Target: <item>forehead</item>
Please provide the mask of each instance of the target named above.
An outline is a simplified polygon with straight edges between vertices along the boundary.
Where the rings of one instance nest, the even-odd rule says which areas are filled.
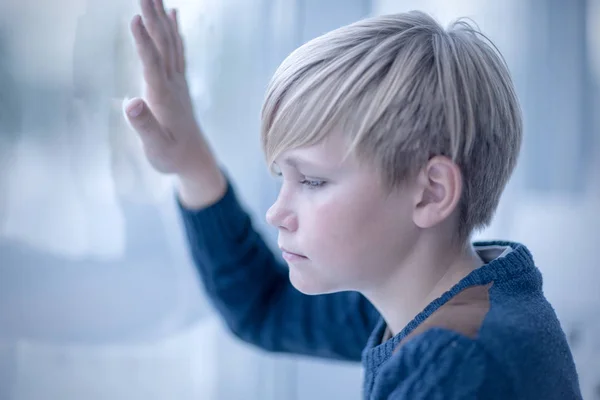
[[[310,164],[320,166],[338,167],[351,164],[354,160],[354,155],[348,152],[348,145],[346,141],[340,133],[336,132],[328,135],[325,138],[314,144],[292,148],[281,153],[274,161],[279,166],[284,165],[297,168],[305,164]]]

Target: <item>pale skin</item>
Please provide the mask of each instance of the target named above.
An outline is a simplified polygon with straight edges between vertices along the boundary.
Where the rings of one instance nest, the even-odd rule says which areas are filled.
[[[147,158],[154,168],[160,172],[178,175],[180,184],[179,193],[182,203],[190,208],[202,208],[217,201],[225,192],[226,182],[217,164],[214,156],[193,114],[193,107],[185,74],[186,70],[183,43],[178,26],[176,10],[166,13],[162,0],[140,0],[142,16],[136,15],[131,22],[131,29],[143,68],[145,84],[145,99],[138,98],[132,99],[126,107],[129,121],[141,138]]]
[[[341,132],[333,132],[318,145],[288,150],[275,160],[275,167],[281,171],[283,182],[279,197],[267,214],[267,221],[278,229],[280,246],[290,269],[290,280],[297,289],[307,294],[327,293],[345,290],[357,290],[367,297],[381,313],[393,334],[397,333],[426,306],[483,263],[468,242],[455,240],[453,233],[457,228],[457,212],[462,186],[460,169],[448,157],[433,157],[416,175],[394,190],[388,190],[373,167],[367,162],[361,162],[355,157],[344,158],[345,141]],[[133,17],[131,28],[143,66],[146,85],[146,99],[133,99],[127,106],[128,113],[142,104],[141,114],[128,115],[131,124],[140,136],[150,163],[159,171],[177,175],[180,181],[179,194],[182,203],[189,208],[203,208],[219,200],[225,192],[226,182],[192,112],[193,108],[185,75],[185,58],[175,12],[166,13],[161,0],[141,0],[142,17]]]

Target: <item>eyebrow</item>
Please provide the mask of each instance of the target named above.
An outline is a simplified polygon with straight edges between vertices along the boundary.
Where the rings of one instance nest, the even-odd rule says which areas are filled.
[[[320,169],[330,169],[325,165],[312,162],[303,158],[292,156],[286,156],[282,161],[282,163],[298,170],[302,168],[302,167],[306,168],[310,168],[312,167]]]
[[[283,164],[285,164],[291,167],[298,169],[298,167],[307,164],[311,164],[306,162],[306,161],[296,157],[290,156],[283,158]]]

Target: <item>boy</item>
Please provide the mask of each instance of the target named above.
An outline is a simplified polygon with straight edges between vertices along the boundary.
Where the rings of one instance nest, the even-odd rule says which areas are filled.
[[[313,40],[296,50],[282,63],[269,86],[263,109],[262,143],[269,167],[283,179],[281,191],[266,219],[280,231],[278,243],[290,269],[286,272],[255,231],[219,168],[194,119],[186,83],[183,48],[174,11],[167,15],[160,1],[142,0],[142,19],[136,16],[131,23],[147,82],[147,103],[137,98],[127,106],[128,120],[141,136],[149,161],[160,171],[177,174],[181,183],[179,197],[189,242],[208,295],[234,334],[266,350],[340,359],[362,361],[365,370],[364,397],[370,399],[480,398],[569,399],[581,397],[572,356],[556,315],[542,293],[542,279],[527,248],[515,242],[468,243],[472,232],[488,224],[518,158],[522,128],[520,110],[507,68],[491,43],[462,21],[445,30],[426,14],[416,12],[371,18],[343,27]]]

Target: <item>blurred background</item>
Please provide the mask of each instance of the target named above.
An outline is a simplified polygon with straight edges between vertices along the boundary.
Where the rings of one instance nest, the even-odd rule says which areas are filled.
[[[77,399],[268,399],[313,400],[337,398],[361,399],[361,366],[267,354],[239,342],[228,333],[206,299],[194,271],[176,209],[171,179],[154,173],[145,162],[137,139],[122,118],[122,99],[142,95],[141,74],[127,24],[139,8],[135,0],[1,0],[0,5],[0,400]],[[493,225],[477,238],[506,238],[527,243],[544,275],[545,292],[554,305],[572,346],[585,399],[600,399],[600,281],[596,251],[600,246],[597,230],[600,218],[600,0],[403,0],[166,0],[166,6],[179,8],[188,56],[188,73],[199,120],[259,230],[272,245],[276,234],[264,221],[264,214],[276,196],[278,185],[269,175],[259,147],[259,113],[266,84],[279,63],[297,46],[325,32],[367,16],[416,9],[432,13],[443,25],[460,16],[472,17],[502,51],[512,71],[525,115],[525,142],[519,165],[506,191]]]

